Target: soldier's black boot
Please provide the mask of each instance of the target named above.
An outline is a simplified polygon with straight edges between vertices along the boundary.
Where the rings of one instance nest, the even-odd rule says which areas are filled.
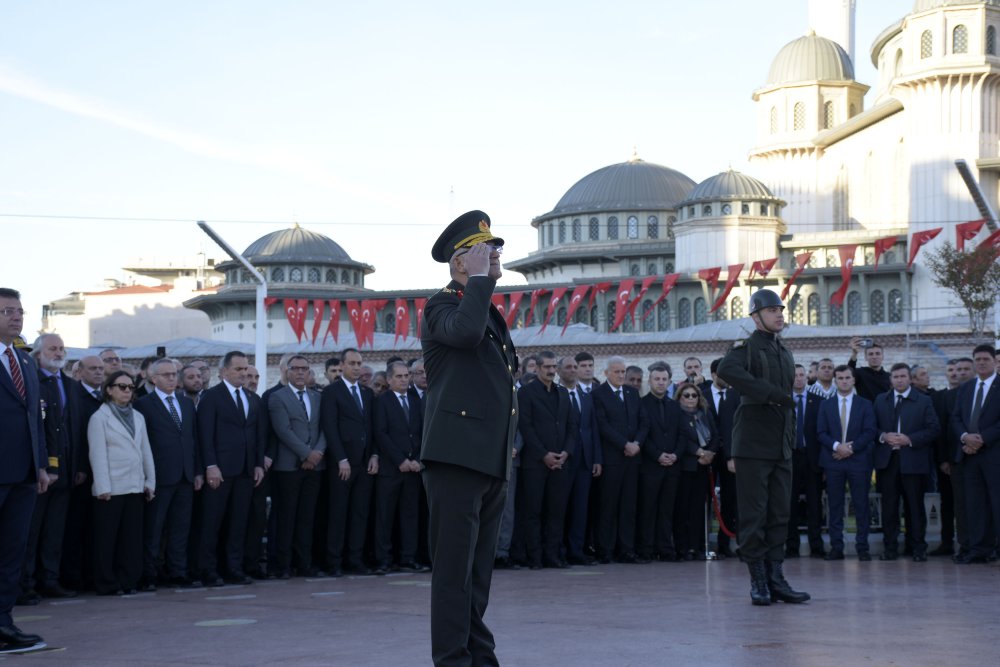
[[[768,584],[768,579],[764,561],[748,561],[747,563],[751,579],[751,600],[753,605],[760,606],[765,606],[770,605],[772,599]]]
[[[770,593],[770,601],[774,602],[781,601],[787,603],[802,603],[808,601],[811,597],[808,593],[795,591],[791,587],[783,575],[782,567],[783,561],[766,561],[766,569],[768,582]]]

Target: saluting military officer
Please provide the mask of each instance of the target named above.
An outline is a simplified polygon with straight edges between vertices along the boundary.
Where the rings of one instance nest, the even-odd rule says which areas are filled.
[[[450,265],[451,283],[426,301],[422,329],[422,348],[428,385],[425,394],[425,418],[421,456],[429,513],[429,545],[432,559],[431,622],[432,657],[435,665],[497,665],[494,638],[482,618],[487,606],[500,521],[505,501],[517,416],[514,374],[517,364],[514,347],[504,320],[490,300],[501,272],[500,257],[504,241],[491,233],[489,216],[480,211],[471,211],[454,220],[440,236],[432,248],[432,259]]]
[[[782,567],[790,510],[790,492],[793,452],[796,428],[792,388],[794,377],[794,359],[777,335],[784,329],[783,302],[772,290],[760,289],[751,296],[749,311],[757,328],[748,339],[735,343],[718,367],[716,374],[740,392],[741,403],[736,412],[732,440],[732,455],[735,465],[739,527],[738,535],[741,555],[748,564],[751,577],[751,597],[753,605],[767,605],[774,601],[801,603],[811,598],[807,593],[794,591],[783,576]]]

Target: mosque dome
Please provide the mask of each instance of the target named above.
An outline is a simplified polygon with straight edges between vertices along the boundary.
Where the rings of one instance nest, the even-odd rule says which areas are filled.
[[[672,210],[696,186],[694,181],[684,174],[668,167],[644,161],[636,156],[629,161],[604,167],[589,174],[578,181],[563,195],[553,210],[537,218],[535,222],[563,215],[632,210]]]
[[[256,240],[247,247],[243,254],[252,264],[299,262],[342,263],[354,262],[343,248],[327,236],[304,229],[296,224],[294,227],[270,233]]]
[[[768,86],[787,84],[808,81],[854,81],[854,70],[850,57],[844,49],[834,41],[811,33],[787,43],[778,53],[772,62],[767,81]]]
[[[981,0],[977,1],[973,0],[915,0],[913,9],[913,13],[918,13],[940,7],[947,6],[983,4],[993,6],[1000,6],[1000,0]]]
[[[705,201],[760,200],[780,201],[762,182],[748,175],[729,169],[705,180],[694,188],[681,204],[686,205]]]

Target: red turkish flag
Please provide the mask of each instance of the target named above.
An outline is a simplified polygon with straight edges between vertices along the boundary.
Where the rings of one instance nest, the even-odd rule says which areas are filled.
[[[313,313],[313,323],[311,340],[311,344],[315,347],[315,342],[322,324],[325,304],[323,300],[314,298],[312,311]]]
[[[264,302],[265,311],[266,311],[279,300],[277,297],[265,297]]]
[[[810,252],[801,253],[795,256],[797,265],[796,269],[782,290],[780,297],[783,301],[787,296],[788,292],[796,280],[805,269],[813,253],[811,250]]]
[[[594,285],[590,297],[588,305],[588,312],[593,307],[594,301],[598,293],[603,294],[609,290],[612,284],[611,282],[601,282]]]
[[[568,287],[557,287],[552,292],[552,296],[550,297],[547,312],[540,330],[539,334],[543,332],[552,317],[559,302],[568,290]]]
[[[665,276],[661,289],[661,294],[648,310],[642,315],[643,321],[653,310],[667,295],[678,281],[680,274],[674,273]]]
[[[727,280],[724,289],[709,312],[715,312],[719,307],[723,305],[738,280],[744,266],[743,262],[738,264],[730,265],[727,270]]]
[[[361,348],[365,339],[362,325],[361,310],[361,306],[357,300],[346,300],[345,305],[348,310],[349,319],[355,334],[358,349]]]
[[[414,307],[416,310],[417,316],[416,323],[417,325],[416,330],[416,334],[418,338],[421,336],[421,326],[424,308],[427,300],[426,298],[416,298],[414,301]]]
[[[506,319],[506,315],[505,296],[502,294],[495,294],[491,296],[491,301],[494,307],[499,311],[500,315]]]
[[[854,258],[857,246],[856,244],[841,245],[839,249],[841,264],[842,285],[838,289],[831,297],[830,302],[832,305],[841,306],[848,290],[854,264]]]
[[[541,288],[531,292],[531,300],[528,314],[525,322],[525,326],[529,326],[533,318],[533,314],[540,296],[544,295],[548,290]]]
[[[331,312],[330,317],[325,334],[324,333],[323,345],[325,345],[328,336],[332,334],[335,344],[339,344],[339,326],[340,304],[340,300],[329,300],[328,304]]]
[[[985,223],[985,219],[980,219],[962,223],[956,225],[956,234],[957,238],[956,245],[958,251],[964,251],[964,246],[966,241],[971,240],[977,235]]]
[[[657,276],[648,276],[642,281],[638,295],[632,301],[629,307],[629,315],[632,320],[634,326],[635,323],[635,316],[634,318],[635,311],[639,304],[651,285],[657,280]]]
[[[520,303],[524,295],[523,291],[509,293],[510,300],[507,312],[505,316],[505,321],[507,325],[508,329],[512,328],[517,315]]]
[[[750,268],[747,280],[752,281],[757,274],[762,278],[766,278],[777,262],[778,258],[767,259],[769,260],[758,260],[753,262]]]
[[[898,236],[891,236],[878,239],[874,241],[874,265],[877,270],[880,257],[894,246],[899,241]]]
[[[293,331],[301,341],[301,334],[298,333],[298,314],[296,300],[294,299],[285,299],[283,303],[286,317]]]
[[[721,272],[721,267],[716,267],[712,268],[704,269],[698,271],[698,277],[702,280],[708,283],[711,291],[715,291]]]
[[[405,298],[397,298],[395,301],[395,314],[396,312],[394,347],[401,335],[405,340],[408,336],[409,326],[409,316],[408,303]]]
[[[374,334],[376,326],[378,314],[388,304],[388,299],[381,299],[377,300],[362,300],[362,312],[361,312],[364,329],[365,338],[370,347],[374,347]]]
[[[610,331],[616,330],[622,323],[627,313],[630,300],[631,291],[635,283],[634,279],[625,279],[619,284],[616,301],[616,317]]]
[[[915,233],[911,236],[910,253],[907,268],[911,267],[916,256],[920,248],[934,238],[944,229],[940,227],[933,229]]]
[[[590,287],[590,285],[579,285],[574,288],[571,296],[567,312],[566,321],[562,330],[561,335],[563,335],[570,323],[575,312],[582,302],[583,299]]]

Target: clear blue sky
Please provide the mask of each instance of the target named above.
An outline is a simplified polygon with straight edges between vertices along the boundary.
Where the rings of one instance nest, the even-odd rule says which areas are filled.
[[[808,30],[807,0],[683,2],[451,2],[235,1],[150,3],[41,1],[0,4],[0,225],[7,249],[0,270],[0,284],[22,289],[29,340],[39,326],[41,305],[71,291],[89,289],[134,257],[193,254],[203,248],[222,256],[193,223],[204,218],[237,247],[297,221],[338,241],[353,258],[376,266],[366,285],[376,289],[439,286],[446,275],[428,256],[436,233],[456,214],[477,207],[488,211],[513,260],[537,248],[530,219],[548,211],[573,183],[596,168],[627,160],[635,145],[641,158],[675,168],[699,181],[731,166],[746,170],[745,156],[754,139],[753,90],[763,84],[777,50]],[[912,9],[912,0],[857,0],[857,79],[874,84],[869,48],[876,34]],[[187,220],[165,223],[112,221],[131,217]],[[52,220],[44,216],[89,216],[94,220]],[[510,272],[504,282],[524,282]]]

